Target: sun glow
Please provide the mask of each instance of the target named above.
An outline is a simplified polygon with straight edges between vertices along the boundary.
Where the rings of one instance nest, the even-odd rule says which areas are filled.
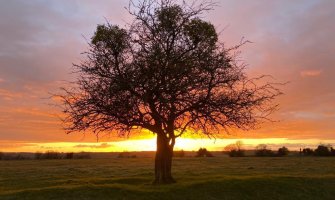
[[[156,137],[146,139],[117,141],[111,142],[87,142],[85,143],[69,142],[41,143],[16,143],[6,147],[6,142],[0,142],[1,151],[8,152],[43,152],[48,151],[71,152],[113,152],[136,151],[156,151]],[[291,150],[298,150],[301,148],[310,147],[314,147],[321,143],[335,145],[335,140],[303,139],[305,140],[293,140],[285,138],[274,138],[254,139],[220,139],[198,138],[177,138],[174,150],[196,151],[200,148],[206,148],[212,151],[222,151],[226,145],[234,143],[239,140],[243,142],[245,149],[252,149],[259,144],[267,144],[270,148],[274,149],[284,146],[288,147]]]

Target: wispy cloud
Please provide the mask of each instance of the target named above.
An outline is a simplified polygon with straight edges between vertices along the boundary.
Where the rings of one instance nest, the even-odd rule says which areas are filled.
[[[0,100],[2,97],[2,99],[10,101],[10,100],[14,100],[13,99],[22,97],[22,94],[20,93],[7,90],[3,89],[0,88]]]
[[[300,75],[303,77],[311,77],[320,76],[322,72],[322,70],[304,70],[300,72]]]

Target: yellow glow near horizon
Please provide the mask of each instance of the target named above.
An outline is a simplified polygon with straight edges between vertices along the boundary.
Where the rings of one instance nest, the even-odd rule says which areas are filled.
[[[0,150],[6,152],[34,152],[38,151],[43,152],[48,151],[71,152],[79,152],[83,151],[88,152],[112,152],[135,151],[156,151],[156,138],[149,138],[151,139],[131,140],[108,142],[77,143],[69,142],[41,143],[19,143],[8,148],[4,148]],[[251,149],[260,144],[267,144],[271,148],[276,148],[280,146],[286,146],[290,149],[295,150],[306,147],[314,147],[321,143],[335,145],[335,140],[303,139],[305,140],[292,140],[285,138],[274,138],[252,139],[217,139],[199,138],[195,139],[189,138],[177,138],[174,150],[180,150],[193,151],[202,148],[206,148],[212,151],[222,151],[226,145],[234,143],[239,140],[243,142],[245,149]]]

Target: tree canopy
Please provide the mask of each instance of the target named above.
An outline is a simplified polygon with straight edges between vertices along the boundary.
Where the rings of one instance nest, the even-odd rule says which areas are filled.
[[[203,20],[198,16],[203,12],[212,8],[210,4],[202,4],[195,8],[176,4],[171,1],[144,1],[136,6],[136,12],[130,12],[136,18],[127,29],[109,23],[98,26],[90,44],[90,49],[86,54],[88,59],[76,66],[79,77],[75,87],[67,91],[65,106],[66,119],[68,131],[81,131],[89,129],[95,132],[117,130],[123,133],[127,132],[136,127],[142,127],[155,133],[160,132],[165,132],[175,138],[181,135],[187,130],[200,130],[205,134],[210,134],[214,131],[223,131],[230,127],[235,127],[245,129],[253,128],[259,119],[267,116],[276,107],[270,103],[280,92],[271,84],[256,85],[254,79],[248,79],[245,70],[245,65],[236,60],[236,50],[240,45],[226,49],[224,44],[218,41],[218,35],[213,24]]]
[[[85,53],[86,59],[75,66],[78,78],[74,86],[66,89],[66,94],[62,95],[64,101],[65,125],[68,132],[89,130],[95,133],[115,131],[122,135],[130,133],[133,128],[143,128],[151,131],[164,139],[172,150],[176,139],[184,134],[187,130],[195,132],[199,131],[204,134],[224,133],[230,128],[248,129],[254,128],[260,119],[266,118],[276,107],[271,101],[281,93],[272,83],[255,84],[259,79],[248,78],[244,64],[238,61],[236,54],[239,48],[244,42],[228,49],[220,40],[214,25],[200,18],[203,13],[212,9],[214,5],[210,2],[187,4],[185,0],[180,4],[171,0],[154,1],[150,0],[145,0],[138,3],[131,2],[128,10],[135,20],[124,28],[110,23],[98,25],[96,31],[89,44],[89,50]]]

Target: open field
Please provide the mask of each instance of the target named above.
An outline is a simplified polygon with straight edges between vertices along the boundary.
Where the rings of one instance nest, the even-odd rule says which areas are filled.
[[[272,157],[259,158],[255,157],[231,158],[220,155],[213,158],[201,158],[187,157],[174,159],[173,168],[174,177],[177,179],[178,183],[172,185],[154,186],[150,184],[153,177],[153,157],[123,158],[97,158],[78,160],[34,160],[12,161],[0,161],[0,199],[96,199],[305,199],[335,199],[335,157],[326,158],[316,157]]]

